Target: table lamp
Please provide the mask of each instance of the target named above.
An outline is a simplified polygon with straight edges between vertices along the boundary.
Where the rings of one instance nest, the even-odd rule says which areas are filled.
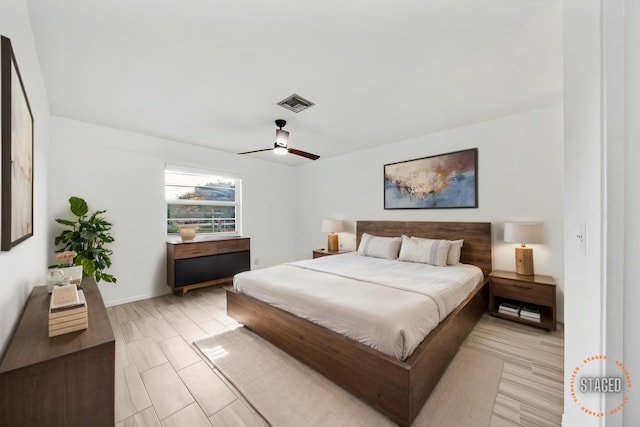
[[[526,243],[536,244],[544,242],[543,233],[543,225],[540,223],[517,223],[507,222],[504,228],[504,242],[521,243],[521,247],[515,247],[516,273],[522,275],[534,275],[533,248],[526,248]]]
[[[326,232],[330,233],[328,236],[328,251],[334,252],[338,251],[339,247],[338,240],[338,235],[334,233],[344,231],[344,222],[340,220],[325,219],[322,223],[322,232]]]

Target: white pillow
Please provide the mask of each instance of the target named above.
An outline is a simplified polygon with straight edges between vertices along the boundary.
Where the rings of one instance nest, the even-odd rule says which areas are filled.
[[[400,249],[401,241],[401,237],[383,237],[370,235],[366,233],[363,233],[358,250],[359,255],[381,258],[392,259],[394,260],[398,258],[398,254]]]
[[[450,241],[446,240],[437,240],[403,236],[399,259],[401,261],[405,261],[429,264],[436,266],[446,266],[448,253],[450,246]]]
[[[461,249],[463,245],[463,240],[457,240],[453,241],[450,241],[450,245],[447,257],[447,265],[456,265],[460,263]]]

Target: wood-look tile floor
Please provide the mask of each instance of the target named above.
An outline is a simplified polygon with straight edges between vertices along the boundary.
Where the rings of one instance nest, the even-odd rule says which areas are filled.
[[[267,426],[268,424],[224,377],[203,360],[192,345],[194,339],[219,333],[235,328],[239,325],[226,315],[226,300],[224,290],[218,287],[191,291],[182,297],[168,295],[111,307],[107,309],[116,337],[116,422],[118,427],[167,426]],[[484,315],[463,345],[486,353],[503,361],[503,370],[490,426],[559,426],[563,407],[563,356],[564,350],[562,329],[552,333]]]
[[[564,401],[564,340],[563,325],[558,323],[558,330],[550,332],[506,320],[495,318],[485,313],[462,345],[486,353],[503,361],[503,368],[490,425],[491,427],[514,426],[561,426]]]

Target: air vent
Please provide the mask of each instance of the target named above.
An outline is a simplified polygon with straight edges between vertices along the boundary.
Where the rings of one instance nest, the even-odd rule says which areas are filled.
[[[277,104],[293,112],[298,113],[316,104],[313,103],[296,94],[294,94],[281,101]]]

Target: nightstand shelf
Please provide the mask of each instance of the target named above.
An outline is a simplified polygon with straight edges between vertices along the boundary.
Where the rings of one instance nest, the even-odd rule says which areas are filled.
[[[543,275],[525,276],[505,271],[492,271],[490,275],[490,313],[494,316],[549,330],[556,330],[556,283],[552,277]],[[498,311],[501,304],[505,302],[537,309],[540,314],[540,322],[527,319],[517,315],[504,314]]]
[[[313,250],[313,259],[317,258],[327,256],[342,254],[347,253],[352,251],[346,250],[330,251],[326,249],[315,249],[317,250]]]

